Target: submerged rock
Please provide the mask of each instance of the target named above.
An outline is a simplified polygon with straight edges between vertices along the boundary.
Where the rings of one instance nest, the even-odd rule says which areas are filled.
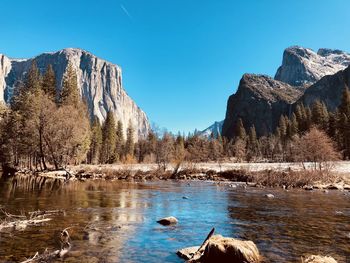
[[[171,216],[170,217],[166,217],[159,220],[156,222],[162,225],[170,225],[177,224],[178,222],[178,221],[175,217]]]
[[[219,262],[223,263],[227,262],[248,263],[257,263],[261,261],[261,257],[259,251],[254,242],[250,241],[245,241],[237,239],[225,237],[219,236],[221,235],[211,236],[206,246],[203,254],[196,262],[208,263],[213,262]]]
[[[305,263],[337,263],[337,261],[332,257],[325,256],[327,257],[316,255],[312,255],[308,257],[302,262]]]

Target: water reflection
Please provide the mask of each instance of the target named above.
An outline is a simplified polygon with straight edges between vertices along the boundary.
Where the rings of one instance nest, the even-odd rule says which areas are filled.
[[[65,213],[57,216],[50,222],[42,226],[31,227],[21,232],[0,233],[0,261],[16,262],[43,250],[57,247],[57,235],[59,230],[69,227],[73,243],[73,250],[65,260],[67,262],[182,262],[174,253],[177,249],[187,246],[199,245],[213,226],[220,234],[249,239],[255,242],[269,262],[298,262],[301,256],[307,253],[330,254],[345,263],[350,253],[349,249],[350,217],[349,196],[341,192],[317,193],[298,191],[287,192],[274,190],[275,199],[264,199],[265,190],[239,188],[235,189],[213,183],[191,182],[191,186],[184,182],[161,181],[144,183],[111,182],[99,181],[61,183],[50,179],[34,178],[14,178],[0,185],[0,206],[12,213],[39,210],[64,209]],[[164,227],[157,224],[155,220],[170,215],[179,218],[179,225],[171,227]]]

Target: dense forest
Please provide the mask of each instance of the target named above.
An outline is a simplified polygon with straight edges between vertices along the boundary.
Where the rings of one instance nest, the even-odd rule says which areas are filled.
[[[254,126],[246,129],[242,120],[237,121],[234,139],[229,140],[221,136],[206,138],[197,133],[185,136],[180,134],[176,135],[166,132],[151,131],[146,138],[135,139],[135,131],[131,124],[128,125],[126,134],[124,134],[123,124],[115,119],[113,112],[108,112],[105,121],[102,125],[97,118],[90,119],[87,108],[78,91],[77,77],[72,65],[68,65],[61,88],[58,92],[55,74],[50,65],[42,76],[34,61],[23,82],[17,82],[10,105],[0,107],[0,162],[4,164],[36,170],[58,169],[70,165],[85,163],[91,164],[132,163],[158,163],[160,167],[165,167],[168,162],[179,164],[184,161],[194,162],[217,161],[251,161],[296,161],[333,160],[350,158],[350,93],[347,87],[344,88],[341,104],[335,112],[328,112],[326,105],[320,101],[316,101],[310,108],[300,104],[290,116],[281,116],[276,132],[267,136],[257,137]]]

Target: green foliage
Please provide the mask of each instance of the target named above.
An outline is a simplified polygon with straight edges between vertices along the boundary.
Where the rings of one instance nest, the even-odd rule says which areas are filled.
[[[1,149],[6,153],[1,156],[2,162],[9,162],[15,165],[27,167],[31,169],[48,169],[47,163],[54,166],[57,169],[70,163],[75,164],[84,160],[90,143],[90,130],[86,107],[78,100],[79,107],[74,107],[66,104],[58,108],[54,101],[53,93],[54,87],[54,75],[49,66],[44,78],[42,78],[34,60],[26,76],[25,81],[16,87],[11,103],[11,108],[1,120],[1,128],[2,138],[0,142]]]
[[[100,123],[97,117],[95,117],[92,123],[91,128],[91,141],[89,153],[89,162],[95,164],[99,163],[101,151],[102,149],[102,144],[103,140],[102,135],[102,128]]]
[[[69,62],[65,73],[63,79],[62,89],[61,91],[60,100],[59,100],[61,105],[71,105],[75,107],[78,107],[80,102],[80,97],[78,88],[76,71],[74,70],[73,65]]]
[[[116,142],[115,153],[116,157],[119,161],[122,159],[123,155],[125,141],[124,137],[123,126],[122,122],[120,120],[117,122],[116,135]]]
[[[236,138],[243,139],[243,141],[246,137],[246,131],[244,127],[243,122],[241,118],[239,118],[236,125],[235,134]]]
[[[115,158],[116,137],[116,126],[113,112],[109,111],[102,129],[102,143],[101,162],[104,163],[111,163],[115,162],[116,156]]]
[[[51,64],[49,64],[43,77],[42,88],[45,93],[48,97],[54,101],[56,101],[56,80],[55,73],[53,69]]]
[[[125,145],[125,155],[128,156],[133,156],[134,154],[134,148],[135,138],[134,140],[135,133],[134,129],[131,123],[129,123],[129,125],[127,129],[127,137]]]

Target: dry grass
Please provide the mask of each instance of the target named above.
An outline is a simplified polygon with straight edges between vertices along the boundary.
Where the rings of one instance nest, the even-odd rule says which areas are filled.
[[[295,188],[318,184],[329,184],[341,181],[344,179],[337,174],[324,171],[314,170],[284,170],[286,171],[274,170],[251,171],[244,169],[239,169],[227,170],[219,172],[211,169],[197,168],[194,166],[185,168],[178,170],[171,170],[155,169],[146,171],[138,170],[133,170],[132,167],[125,167],[122,169],[118,169],[110,167],[96,166],[85,166],[75,170],[78,178],[116,180],[149,180],[160,179],[164,180],[171,179],[189,179],[212,180],[223,180],[239,182],[256,183],[257,185],[269,187],[288,187]]]

